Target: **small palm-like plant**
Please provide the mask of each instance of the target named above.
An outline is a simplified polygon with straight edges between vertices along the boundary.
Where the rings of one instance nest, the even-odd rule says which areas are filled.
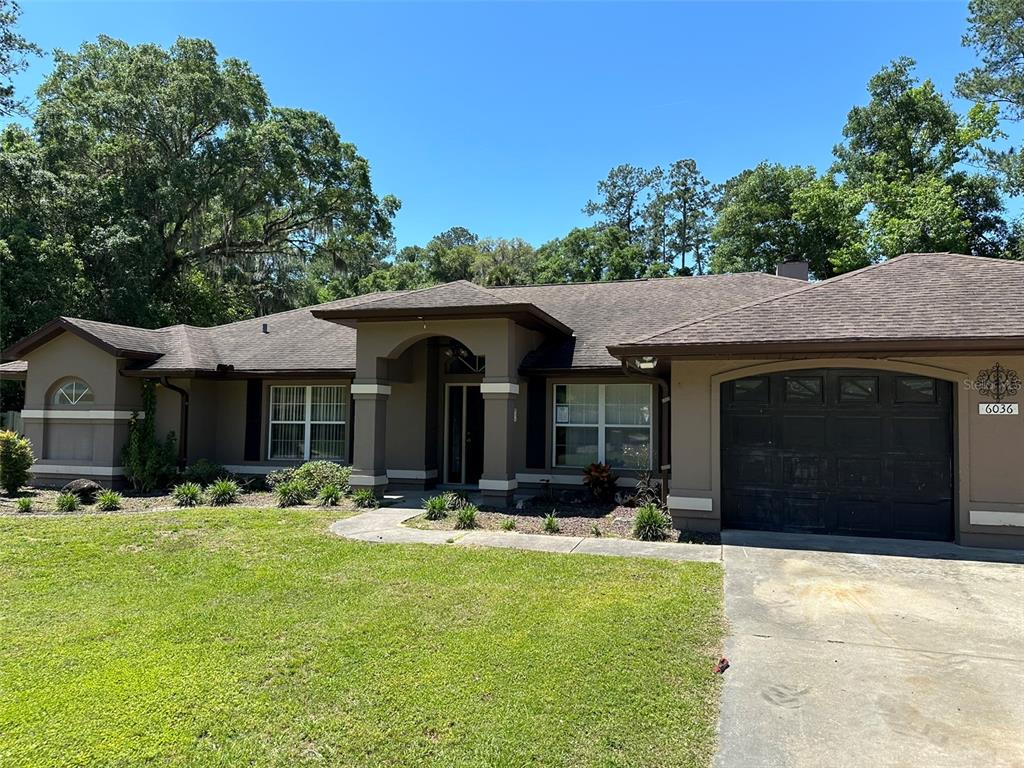
[[[61,492],[56,498],[55,504],[58,511],[68,513],[78,510],[80,506],[80,500],[76,494],[69,492]]]
[[[16,512],[26,514],[32,512],[33,502],[31,498],[27,497],[22,497],[17,499],[16,504]]]
[[[435,521],[443,519],[447,514],[450,508],[448,504],[449,502],[448,494],[440,494],[426,499],[423,504],[425,511],[425,516],[427,520]]]
[[[516,522],[515,518],[509,517],[503,520],[501,524],[501,528],[506,531],[512,531],[516,529]]]
[[[646,504],[638,509],[633,528],[633,535],[638,539],[648,541],[656,541],[664,538],[670,524],[670,520],[660,508],[653,504]]]
[[[322,487],[317,499],[318,504],[325,507],[338,505],[343,497],[343,492],[336,484],[327,484]]]
[[[123,499],[120,493],[110,489],[101,492],[97,497],[96,508],[101,511],[115,511],[121,509]]]
[[[353,495],[353,501],[358,508],[362,508],[371,509],[379,506],[379,500],[371,489],[365,488],[356,491]]]
[[[209,500],[212,505],[219,506],[227,505],[235,502],[240,492],[240,488],[237,482],[233,480],[224,478],[211,483],[207,488],[207,493]]]
[[[466,530],[476,528],[478,524],[477,519],[478,510],[476,506],[472,504],[467,504],[459,509],[457,513],[455,524],[456,529]]]
[[[280,483],[274,488],[277,495],[279,507],[286,507],[303,505],[309,496],[307,485],[301,481],[295,479]]]
[[[609,465],[600,463],[592,463],[583,470],[583,482],[590,490],[595,498],[600,501],[609,501],[615,496],[617,478]]]
[[[197,483],[189,481],[176,485],[172,490],[172,498],[176,506],[181,507],[196,507],[202,502],[202,489]]]
[[[554,534],[559,533],[560,527],[554,511],[550,512],[544,517],[542,526],[544,531],[549,534]]]

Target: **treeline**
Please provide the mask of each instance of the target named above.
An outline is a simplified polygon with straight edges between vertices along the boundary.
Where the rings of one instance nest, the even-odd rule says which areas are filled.
[[[391,226],[400,201],[373,190],[368,161],[319,113],[271,105],[258,76],[243,61],[219,58],[211,42],[181,38],[169,49],[101,37],[73,53],[55,52],[54,69],[37,92],[34,111],[10,89],[10,77],[39,49],[16,33],[17,7],[0,0],[0,114],[29,116],[30,128],[9,124],[0,135],[0,342],[5,345],[60,313],[151,327],[173,323],[214,324],[376,290],[416,288],[456,278],[497,285],[773,269],[778,260],[806,259],[819,280],[909,251],[951,250],[1004,258],[1024,258],[1023,223],[1007,219],[1005,200],[1024,191],[1024,164],[1005,134],[1024,120],[1024,66],[1019,51],[1024,12],[1015,0],[973,0],[964,41],[979,53],[979,66],[958,78],[957,92],[975,104],[965,115],[905,58],[890,63],[868,82],[866,103],[851,109],[829,169],[763,163],[728,180],[709,181],[692,158],[649,169],[620,164],[597,184],[595,197],[582,207],[594,222],[536,248],[522,239],[488,239],[456,226],[425,243],[396,250]]]

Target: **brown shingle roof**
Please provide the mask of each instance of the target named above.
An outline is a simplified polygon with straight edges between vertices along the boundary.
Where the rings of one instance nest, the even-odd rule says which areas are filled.
[[[879,347],[893,344],[905,349],[937,349],[956,344],[1024,345],[1024,263],[945,253],[907,255],[799,289],[685,323],[614,347],[617,355],[636,354],[644,350],[680,354],[721,353],[757,345],[767,349],[791,345],[812,346]]]

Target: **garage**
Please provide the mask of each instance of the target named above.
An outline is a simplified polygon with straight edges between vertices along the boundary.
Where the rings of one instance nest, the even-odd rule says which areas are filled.
[[[721,386],[722,523],[724,527],[795,532],[940,540],[954,539],[952,385],[948,382],[918,375],[866,369],[820,369],[782,372],[724,382]]]

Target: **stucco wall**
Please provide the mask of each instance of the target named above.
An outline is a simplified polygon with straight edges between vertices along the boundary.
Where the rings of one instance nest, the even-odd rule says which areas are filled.
[[[672,471],[670,488],[673,516],[678,525],[698,529],[718,529],[720,518],[720,481],[719,390],[723,381],[764,373],[802,368],[847,367],[916,373],[953,382],[955,395],[954,411],[956,464],[957,538],[961,543],[982,545],[1013,543],[1013,537],[1024,536],[1024,416],[983,416],[978,413],[978,403],[992,401],[979,395],[972,384],[977,375],[997,362],[1024,374],[1024,355],[1005,356],[866,357],[842,358],[801,357],[749,360],[679,360],[672,362]],[[1014,525],[990,524],[998,519],[1013,520]],[[1010,401],[1024,404],[1024,391]]]

